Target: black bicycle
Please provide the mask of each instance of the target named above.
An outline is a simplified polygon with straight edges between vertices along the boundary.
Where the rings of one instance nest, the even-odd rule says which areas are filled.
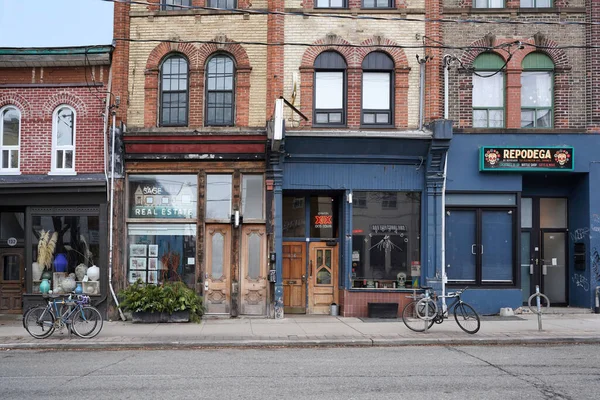
[[[473,307],[462,300],[461,295],[467,288],[451,292],[444,296],[438,296],[431,287],[420,287],[424,290],[424,294],[419,298],[407,304],[404,308],[402,314],[402,318],[405,325],[410,329],[416,332],[422,332],[432,327],[434,323],[440,324],[447,318],[452,310],[456,322],[462,330],[470,334],[475,334],[480,328],[480,317]],[[444,298],[453,298],[454,301],[444,309],[440,301]]]

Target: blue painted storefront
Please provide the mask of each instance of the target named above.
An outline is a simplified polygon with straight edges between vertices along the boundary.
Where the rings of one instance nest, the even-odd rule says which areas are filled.
[[[594,308],[594,290],[600,283],[600,157],[600,136],[584,134],[455,134],[448,153],[447,194],[458,193],[513,193],[523,197],[566,197],[568,206],[567,211],[568,234],[566,277],[567,284],[566,291],[568,306]],[[546,171],[530,172],[509,171],[495,172],[480,172],[479,168],[480,146],[513,147],[543,147],[568,146],[574,149],[574,171],[550,172]],[[513,287],[489,288],[472,288],[465,293],[465,299],[473,304],[482,314],[495,314],[502,307],[516,308],[522,305],[523,295],[520,284],[522,277],[521,271],[518,267]],[[585,247],[585,269],[576,270],[574,264],[574,243],[583,243]],[[515,259],[520,261],[520,253]]]

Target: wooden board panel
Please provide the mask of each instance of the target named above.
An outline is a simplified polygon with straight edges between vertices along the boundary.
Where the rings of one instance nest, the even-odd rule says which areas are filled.
[[[22,294],[24,290],[24,249],[12,248],[10,249],[0,249],[0,313],[18,314],[22,312]]]
[[[284,299],[284,313],[306,313],[306,270],[305,254],[306,244],[303,242],[287,242],[283,244],[282,267],[282,275]]]
[[[244,225],[242,229],[241,267],[241,314],[248,315],[266,315],[267,299],[267,289],[268,285],[267,280],[266,243],[266,231],[264,225]]]
[[[230,225],[222,224],[206,225],[206,249],[205,272],[205,291],[204,298],[207,314],[220,313],[230,313],[231,295],[230,269],[231,267],[231,229]]]

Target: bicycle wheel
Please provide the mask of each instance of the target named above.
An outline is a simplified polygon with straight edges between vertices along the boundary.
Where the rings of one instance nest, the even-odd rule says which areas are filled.
[[[419,301],[416,310],[418,317],[424,320],[435,320],[437,313],[437,306],[436,301],[431,298],[424,298]],[[426,303],[428,305],[429,311],[425,306]]]
[[[462,330],[470,334],[475,334],[480,328],[480,320],[479,316],[472,306],[464,302],[460,302],[455,306],[454,311],[454,316],[457,323]]]
[[[406,327],[416,332],[421,332],[425,331],[425,325],[427,322],[427,330],[434,324],[434,320],[426,320],[419,318],[419,314],[417,311],[417,305],[420,300],[416,300],[407,304],[404,308],[402,314],[402,319]],[[431,307],[431,303],[429,303],[430,309],[430,314],[434,314],[434,310]],[[422,310],[424,315],[424,310]]]
[[[23,324],[28,333],[34,338],[41,339],[48,337],[54,332],[54,324],[55,318],[52,312],[43,306],[40,306],[29,309],[24,316]]]
[[[72,321],[72,331],[78,336],[82,338],[93,338],[101,331],[103,324],[103,320],[99,311],[95,307],[87,306],[76,311],[73,316]]]

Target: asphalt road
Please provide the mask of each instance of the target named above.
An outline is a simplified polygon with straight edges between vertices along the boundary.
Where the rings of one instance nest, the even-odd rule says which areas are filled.
[[[272,349],[231,349],[144,351],[4,351],[0,353],[0,399],[264,399],[462,399],[529,399],[579,400],[600,398],[600,345],[566,345],[560,346],[430,346],[409,347]]]

